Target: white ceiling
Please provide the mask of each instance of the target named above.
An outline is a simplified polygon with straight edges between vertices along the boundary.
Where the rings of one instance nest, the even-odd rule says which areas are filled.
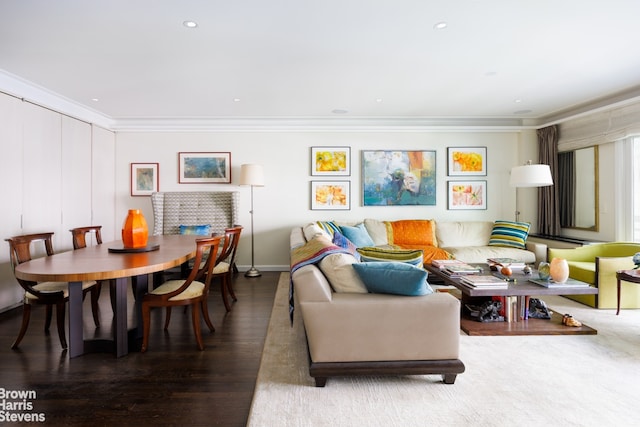
[[[149,119],[272,118],[336,118],[504,120],[538,125],[607,101],[620,101],[640,95],[640,38],[637,31],[640,14],[640,0],[355,0],[55,0],[1,0],[0,5],[0,70],[96,111],[113,120]],[[185,20],[197,21],[198,27],[192,30],[182,25]],[[434,30],[434,25],[444,20],[449,26],[443,30]],[[347,114],[334,114],[335,109],[348,110]]]

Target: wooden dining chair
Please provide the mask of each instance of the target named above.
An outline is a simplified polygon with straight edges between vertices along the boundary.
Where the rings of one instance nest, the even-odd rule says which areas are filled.
[[[26,333],[30,320],[31,308],[32,304],[41,304],[46,306],[45,333],[48,335],[52,317],[52,307],[56,306],[56,319],[59,338],[63,349],[67,348],[65,325],[66,304],[69,297],[68,286],[67,282],[42,282],[38,283],[20,279],[16,277],[16,279],[25,292],[23,303],[23,317],[20,331],[11,348],[16,349]],[[10,255],[11,265],[14,272],[16,265],[32,260],[31,249],[32,243],[43,242],[47,257],[54,254],[52,242],[53,232],[40,233],[16,236],[5,239],[10,244]],[[98,296],[97,281],[84,281],[82,287],[84,296],[91,291],[91,302],[94,322],[96,327],[100,326],[97,300]]]
[[[229,295],[235,303],[237,300],[233,287],[233,279],[235,260],[241,232],[243,228],[242,226],[235,226],[225,229],[225,234],[223,247],[219,255],[219,261],[213,271],[213,279],[221,279],[221,289],[222,299],[227,312],[231,311],[231,306],[228,300]]]
[[[95,226],[91,226],[77,227],[69,230],[72,235],[72,241],[74,249],[75,250],[87,247],[88,236],[93,235],[97,245],[102,244],[101,227],[103,226],[97,225]],[[101,293],[102,285],[107,284],[109,285],[112,310],[115,312],[115,280],[101,280],[97,282],[97,290],[95,293],[98,298]]]
[[[168,280],[145,295],[142,302],[143,338],[141,352],[147,351],[150,328],[150,311],[152,307],[166,307],[164,330],[168,328],[171,315],[171,308],[175,306],[192,306],[192,322],[197,344],[199,350],[205,350],[201,335],[200,318],[200,312],[211,332],[216,331],[209,317],[207,301],[213,269],[221,258],[213,256],[206,256],[207,252],[213,254],[217,254],[222,236],[213,236],[196,240],[196,254],[192,270],[186,279]]]

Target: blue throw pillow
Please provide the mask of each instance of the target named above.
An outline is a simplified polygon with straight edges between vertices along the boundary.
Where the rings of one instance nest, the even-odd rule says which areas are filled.
[[[192,226],[180,225],[180,234],[185,235],[197,235],[208,236],[211,234],[210,229],[210,225],[194,225]]]
[[[348,250],[356,259],[356,260],[360,261],[361,257],[360,253],[357,250],[356,246],[348,239],[338,231],[335,231],[333,236],[332,243],[335,245]]]
[[[393,262],[366,262],[362,263],[355,263],[351,265],[362,281],[369,292],[401,295],[408,296],[418,296],[430,294],[434,291],[427,282],[427,271],[409,264]]]
[[[375,246],[375,244],[370,236],[363,223],[356,226],[340,226],[340,229],[343,235],[353,243],[356,247],[360,247]]]

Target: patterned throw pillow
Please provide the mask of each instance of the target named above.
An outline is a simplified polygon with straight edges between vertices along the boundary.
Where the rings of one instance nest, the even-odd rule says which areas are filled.
[[[434,291],[427,282],[428,273],[424,270],[408,264],[391,262],[377,262],[373,263],[353,263],[353,268],[360,278],[369,292],[374,293],[380,293],[410,296],[418,296],[430,294]]]
[[[332,221],[316,221],[317,225],[332,238],[333,234],[337,231],[340,231],[340,228]]]
[[[364,247],[357,249],[361,257],[361,262],[393,262],[409,264],[420,268],[423,267],[423,250],[397,249],[389,249],[374,247]]]
[[[181,225],[179,226],[180,234],[185,235],[197,235],[208,236],[211,234],[210,229],[210,225],[195,225],[191,226]]]
[[[509,221],[499,220],[500,221],[495,221],[492,232],[490,237],[489,246],[499,246],[523,249],[526,248],[525,243],[527,239],[530,226],[529,223]]]

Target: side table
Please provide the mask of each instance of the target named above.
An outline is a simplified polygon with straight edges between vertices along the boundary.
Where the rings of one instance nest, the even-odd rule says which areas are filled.
[[[616,315],[619,315],[620,310],[621,296],[621,282],[622,280],[633,283],[640,284],[640,270],[620,270],[616,272],[617,286],[617,310]]]

